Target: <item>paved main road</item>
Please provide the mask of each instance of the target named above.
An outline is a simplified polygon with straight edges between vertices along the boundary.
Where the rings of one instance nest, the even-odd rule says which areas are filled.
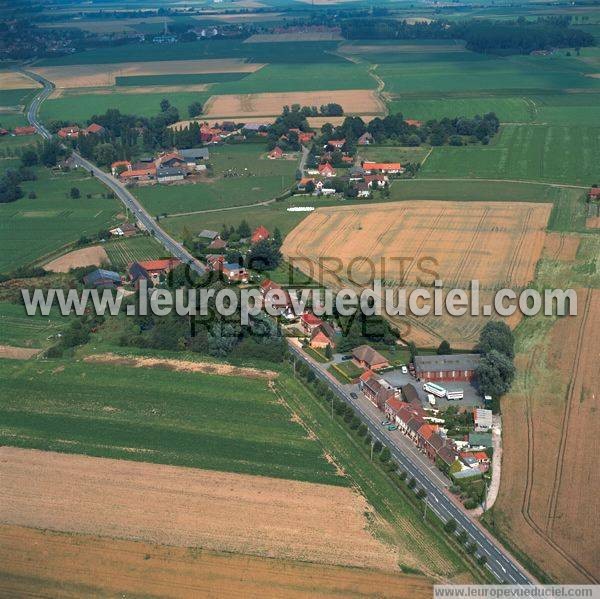
[[[371,435],[389,448],[393,458],[427,493],[427,509],[432,510],[444,523],[452,518],[457,522],[458,528],[465,531],[469,537],[469,541],[477,543],[477,555],[485,555],[487,559],[486,566],[500,582],[511,584],[527,585],[535,583],[534,579],[522,569],[515,559],[507,554],[496,541],[447,492],[445,482],[437,473],[432,471],[403,446],[405,440],[398,431],[391,432],[381,427],[382,414],[376,410],[362,404],[361,400],[353,398],[343,387],[321,369],[319,365],[290,341],[289,347],[293,354],[308,365],[319,378],[328,384],[339,397],[351,405],[357,414],[368,427]]]
[[[164,247],[172,255],[178,258],[184,263],[188,264],[191,269],[200,275],[204,274],[206,270],[203,264],[190,254],[182,245],[167,234],[127,189],[117,179],[101,170],[76,152],[72,152],[72,159],[73,164],[89,172],[113,191],[119,199],[132,213],[135,217]],[[40,105],[52,92],[54,88],[53,83],[35,73],[28,71],[23,71],[23,73],[43,85],[43,88],[30,104],[27,115],[29,123],[35,127],[39,134],[46,139],[50,139],[52,135],[39,120],[38,116]]]

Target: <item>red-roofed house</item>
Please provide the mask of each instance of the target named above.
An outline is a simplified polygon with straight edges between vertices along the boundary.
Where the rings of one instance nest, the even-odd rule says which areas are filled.
[[[590,199],[600,199],[600,187],[593,187],[589,189],[588,195]]]
[[[254,244],[264,240],[269,239],[270,233],[264,226],[260,225],[253,231],[250,242]]]
[[[31,135],[36,133],[36,131],[35,127],[31,126],[24,126],[22,127],[15,127],[13,131],[13,133],[17,136],[27,135]]]
[[[364,180],[371,189],[374,185],[380,188],[385,186],[389,180],[387,176],[382,174],[368,174],[364,176]]]
[[[77,139],[79,135],[80,131],[78,126],[75,125],[73,126],[64,127],[58,130],[57,135],[63,139]]]
[[[385,406],[385,413],[390,421],[396,422],[396,417],[403,406],[404,405],[402,401],[394,397],[387,400]]]
[[[153,179],[156,175],[157,170],[154,165],[150,165],[147,167],[142,169],[138,169],[134,170],[132,169],[121,172],[119,176],[120,179],[126,181],[140,181],[149,180]]]
[[[111,163],[111,170],[113,177],[120,173],[126,170],[132,170],[132,166],[131,162],[124,160],[119,161]]]
[[[306,312],[301,315],[300,319],[300,323],[303,330],[308,334],[312,335],[313,331],[322,325],[323,321],[317,316],[310,312]]]
[[[92,123],[85,129],[85,133],[88,134],[100,134],[104,133],[105,129],[104,127],[98,124],[94,123]]]
[[[278,284],[266,278],[260,285],[260,292],[264,303],[269,305],[276,309],[286,309],[292,305],[291,297],[288,291],[284,289]]]
[[[298,141],[302,144],[304,144],[310,142],[313,137],[314,137],[315,133],[311,131],[309,132],[300,132],[298,135]]]
[[[318,171],[321,176],[328,177],[332,177],[336,176],[336,172],[334,168],[328,163],[323,163],[325,164],[320,164],[318,167]]]
[[[379,381],[376,376],[374,376],[366,380],[359,380],[359,386],[365,397],[381,410],[384,410],[387,402],[392,399],[395,395],[394,389],[386,386]]]
[[[404,170],[400,163],[388,163],[368,162],[364,161],[362,165],[363,168],[367,174],[374,174],[378,172],[382,173],[395,174],[404,172]]]
[[[310,347],[317,349],[324,349],[328,346],[333,347],[332,341],[329,338],[320,328],[317,328],[311,337],[310,343]]]
[[[410,126],[421,127],[423,123],[423,121],[412,119],[405,119],[405,122]]]
[[[158,277],[167,274],[181,263],[179,259],[175,258],[167,258],[169,259],[164,259],[144,261],[139,261],[138,264],[148,272],[153,277]]]
[[[269,152],[268,157],[270,159],[279,159],[283,157],[283,150],[278,146],[277,146],[270,151],[272,152]]]

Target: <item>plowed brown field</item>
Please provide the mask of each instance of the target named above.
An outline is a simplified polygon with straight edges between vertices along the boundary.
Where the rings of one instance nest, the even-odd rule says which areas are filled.
[[[578,317],[563,317],[555,323],[536,350],[518,356],[518,365],[523,373],[512,394],[503,400],[503,461],[500,493],[493,510],[495,525],[513,544],[539,564],[553,579],[562,583],[600,583],[600,538],[597,533],[597,518],[600,511],[600,470],[598,466],[598,429],[600,425],[598,402],[600,395],[600,290],[581,290],[578,294]]]
[[[422,577],[364,569],[333,566],[163,546],[140,542],[101,538],[96,536],[64,534],[12,526],[0,526],[0,597],[50,596],[57,599],[81,597],[148,597],[189,598],[196,597],[299,598],[303,597],[328,598],[332,596],[357,597],[393,597],[403,599],[428,599],[432,594],[432,584]]]
[[[288,235],[282,249],[285,256],[299,268],[335,288],[349,285],[358,289],[380,278],[388,287],[430,285],[434,279],[441,279],[447,289],[455,287],[467,289],[472,279],[478,280],[482,291],[482,304],[490,300],[494,290],[506,286],[514,288],[522,287],[532,280],[544,242],[546,225],[551,209],[551,204],[528,203],[419,201],[323,208],[313,212]],[[408,317],[401,320],[404,335],[421,345],[437,345],[444,338],[457,347],[471,347],[477,340],[478,334],[485,321],[483,317],[430,316],[420,318]],[[511,326],[519,322],[516,315],[508,322]]]
[[[396,552],[370,534],[366,514],[372,511],[364,498],[349,488],[171,466],[106,459],[6,447],[1,447],[0,455],[0,523],[66,532],[82,533],[145,541],[182,547],[199,547],[207,549],[337,565],[365,567],[391,571],[398,569]]]
[[[578,235],[569,235],[564,233],[554,232],[550,232],[546,236],[543,255],[550,259],[565,262],[572,262],[576,257],[577,251],[581,240]]]

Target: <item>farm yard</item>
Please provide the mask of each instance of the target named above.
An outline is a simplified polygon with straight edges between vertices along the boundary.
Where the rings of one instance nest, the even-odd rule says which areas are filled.
[[[303,271],[335,288],[349,284],[357,290],[377,278],[387,287],[430,285],[434,279],[442,279],[446,288],[468,287],[472,279],[477,279],[484,293],[504,287],[519,288],[533,280],[537,261],[541,253],[545,236],[545,227],[551,211],[551,205],[539,203],[474,202],[467,205],[459,202],[434,202],[422,201],[417,204],[393,203],[370,205],[368,212],[363,207],[323,208],[312,213],[286,237],[282,250],[285,256]],[[410,339],[423,346],[435,346],[444,338],[457,347],[472,346],[485,319],[468,317],[460,318],[446,317],[406,318],[411,327]],[[318,267],[321,259],[324,268]]]
[[[137,541],[110,539],[89,535],[65,534],[6,525],[0,527],[0,574],[3,590],[15,597],[30,592],[77,595],[82,587],[92,594],[104,596],[167,593],[174,597],[185,597],[202,594],[275,598],[283,594],[291,598],[307,596],[323,599],[341,591],[368,597],[376,587],[378,597],[402,599],[429,599],[433,585],[422,576],[287,560],[159,545]]]
[[[39,261],[45,257],[74,242],[83,235],[96,233],[113,223],[119,210],[119,205],[116,200],[106,198],[106,188],[82,171],[56,172],[43,168],[36,168],[37,181],[24,181],[21,185],[26,196],[14,203],[0,204],[0,246],[2,253],[0,260],[0,273]],[[73,200],[69,195],[71,187],[78,187],[82,197]],[[37,197],[28,199],[29,192],[34,192]]]
[[[598,500],[600,483],[594,450],[586,441],[594,437],[597,421],[597,396],[599,384],[597,363],[600,336],[598,314],[600,310],[600,292],[596,289],[579,289],[578,294],[578,317],[566,317],[547,324],[547,319],[524,323],[517,330],[518,348],[518,379],[510,394],[503,401],[503,472],[499,498],[487,520],[497,532],[522,554],[533,556],[539,567],[553,579],[584,583],[597,583],[600,578],[596,556],[600,550],[592,523],[600,506]]]
[[[179,185],[144,187],[137,188],[134,193],[148,210],[153,214],[173,214],[247,205],[272,199],[280,195],[292,185],[294,175],[299,159],[285,160],[267,160],[263,145],[256,144],[219,146],[211,148],[210,161],[212,168],[212,176],[193,185]]]

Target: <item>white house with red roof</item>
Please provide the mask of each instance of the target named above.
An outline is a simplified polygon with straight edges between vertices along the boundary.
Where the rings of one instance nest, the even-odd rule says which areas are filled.
[[[336,176],[336,172],[332,165],[330,163],[326,162],[327,163],[320,164],[318,167],[318,174],[324,177],[334,177]]]
[[[323,320],[318,317],[310,312],[304,312],[300,318],[300,323],[302,330],[306,333],[310,335],[318,328],[323,324]]]
[[[278,146],[277,145],[274,149],[269,152],[268,157],[270,159],[279,159],[283,157],[283,150]]]
[[[253,232],[251,238],[251,243],[254,244],[264,240],[269,239],[270,235],[270,231],[263,226],[259,225]]]

